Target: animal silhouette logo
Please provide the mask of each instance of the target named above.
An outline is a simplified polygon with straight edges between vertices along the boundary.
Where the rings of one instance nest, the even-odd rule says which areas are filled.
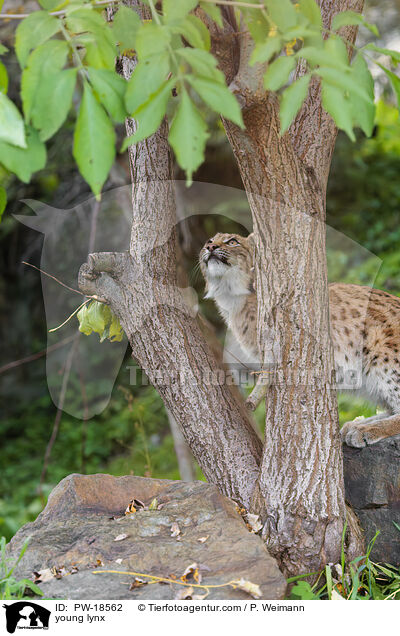
[[[6,628],[8,633],[13,634],[16,629],[48,629],[51,612],[45,608],[35,603],[27,601],[21,601],[6,605],[3,605],[6,613]]]

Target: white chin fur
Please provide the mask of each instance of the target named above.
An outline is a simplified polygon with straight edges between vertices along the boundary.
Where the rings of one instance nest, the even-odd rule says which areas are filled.
[[[208,276],[216,277],[221,276],[225,273],[228,266],[220,261],[218,261],[214,259],[210,259],[208,262],[207,267],[207,272]]]

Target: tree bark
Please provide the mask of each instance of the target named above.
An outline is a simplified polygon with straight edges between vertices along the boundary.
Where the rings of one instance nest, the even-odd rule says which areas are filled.
[[[329,313],[325,237],[325,197],[328,174],[337,132],[333,121],[322,109],[319,82],[313,80],[307,100],[289,131],[280,138],[278,104],[275,95],[262,93],[247,66],[231,84],[240,94],[244,108],[245,132],[225,121],[226,131],[237,160],[252,212],[256,244],[256,287],[258,299],[258,336],[261,360],[272,376],[266,399],[266,430],[260,475],[252,502],[253,510],[260,513],[265,524],[263,532],[269,551],[276,556],[284,572],[291,575],[320,569],[325,563],[340,561],[341,538],[346,517],[352,515],[345,507],[342,452],[340,443],[332,347],[329,334]],[[341,2],[321,1],[324,24],[328,29],[334,14],[344,9],[362,10],[362,0],[345,0]],[[358,526],[351,517],[352,536],[349,540],[353,551],[361,553],[362,541]],[[353,42],[357,31],[353,28],[346,31],[346,37]],[[297,76],[305,72],[299,64]]]

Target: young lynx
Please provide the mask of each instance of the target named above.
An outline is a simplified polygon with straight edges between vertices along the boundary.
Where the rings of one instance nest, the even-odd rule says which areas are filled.
[[[354,422],[347,422],[342,428],[342,438],[349,446],[360,447],[372,444],[388,437],[400,434],[400,299],[380,290],[349,284],[330,284],[329,291],[331,336],[333,344],[336,370],[340,370],[342,377],[358,368],[361,372],[361,387],[357,387],[366,397],[388,409],[385,413]],[[257,299],[253,284],[254,245],[251,234],[246,238],[236,234],[218,233],[207,241],[200,253],[200,267],[206,282],[206,297],[214,300],[224,320],[245,352],[258,360],[257,333]]]

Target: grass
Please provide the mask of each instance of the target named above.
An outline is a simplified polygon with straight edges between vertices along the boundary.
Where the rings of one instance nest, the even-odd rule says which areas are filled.
[[[43,593],[39,587],[29,579],[23,579],[17,580],[13,575],[14,570],[22,558],[28,546],[28,539],[25,541],[20,553],[16,559],[12,559],[6,556],[6,541],[5,537],[1,537],[0,542],[0,600],[13,600],[25,598],[35,595],[43,596]]]
[[[344,538],[346,530],[345,526],[342,538],[341,563],[335,565],[329,564],[321,571],[290,578],[287,583],[296,583],[291,590],[289,600],[400,600],[400,568],[387,564],[374,563],[370,557],[373,546],[379,534],[379,530],[369,544],[365,555],[356,558],[347,564],[344,549]],[[317,575],[317,579],[313,585],[303,579]]]

